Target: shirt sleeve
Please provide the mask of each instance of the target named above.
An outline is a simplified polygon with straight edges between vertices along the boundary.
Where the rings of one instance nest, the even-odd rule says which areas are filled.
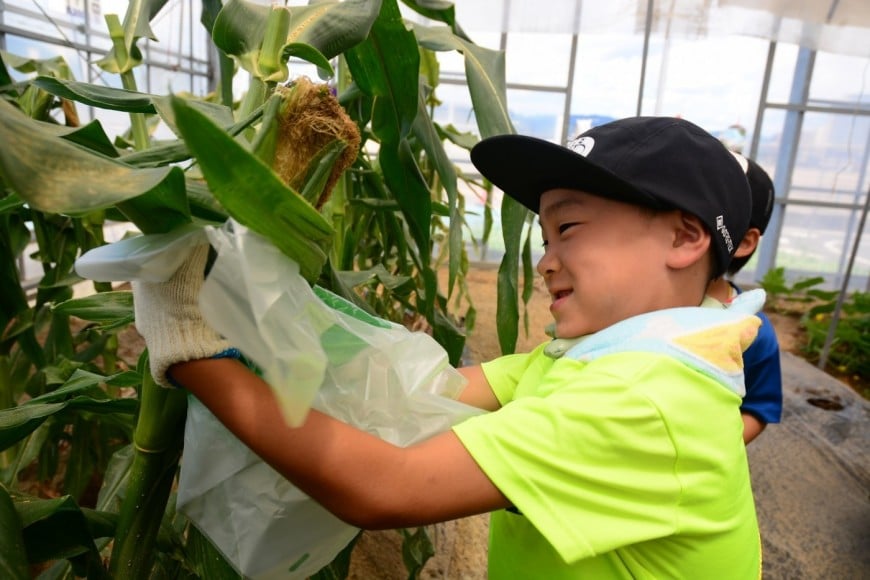
[[[530,353],[507,355],[482,363],[481,367],[499,403],[503,406],[514,399],[517,387],[533,362],[540,359],[539,354],[545,347],[547,343],[540,345]]]
[[[644,384],[644,377],[666,356],[613,355],[588,364],[563,358],[553,364],[536,396],[519,397],[496,412],[470,419],[454,427],[455,432],[485,473],[568,562],[674,533],[681,487],[675,468],[676,452],[658,406],[639,389],[630,389],[629,384]]]

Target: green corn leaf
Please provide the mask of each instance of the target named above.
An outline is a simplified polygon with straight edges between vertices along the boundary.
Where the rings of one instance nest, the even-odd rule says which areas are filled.
[[[448,25],[454,34],[459,37],[470,42],[471,40],[458,24],[455,17],[455,6],[453,2],[438,0],[402,0],[404,4],[420,14],[432,20],[443,22]]]
[[[17,92],[14,87],[14,81],[11,76],[6,65],[5,51],[0,51],[0,93],[10,93],[14,96],[17,96]]]
[[[109,329],[126,325],[132,322],[134,317],[133,310],[133,300],[132,293],[127,291],[111,291],[97,293],[89,296],[71,299],[57,304],[52,307],[52,311],[72,316],[86,320],[100,323],[102,327]]]
[[[282,53],[285,58],[292,54],[306,60],[313,56],[312,63],[323,68],[320,55],[327,60],[335,57],[365,39],[380,9],[380,0],[348,0],[341,2],[329,0],[306,5],[280,9],[289,11],[290,21],[285,46],[304,44],[312,46],[316,53],[296,47]],[[223,52],[235,58],[243,69],[258,78],[266,78],[258,69],[259,54],[266,34],[267,22],[271,8],[243,0],[229,0],[217,15],[212,31],[214,42]]]
[[[127,5],[127,9],[122,26],[116,14],[107,14],[106,19],[113,42],[113,49],[104,58],[97,62],[98,66],[109,72],[119,74],[129,71],[142,62],[142,55],[136,44],[139,38],[148,38],[152,40],[158,40],[150,27],[150,21],[169,0],[130,0]]]
[[[58,136],[85,148],[96,152],[107,157],[118,157],[119,153],[115,148],[98,120],[94,120],[83,126],[73,128],[59,125],[54,125],[46,124],[45,128],[50,131],[54,130]]]
[[[397,200],[408,223],[411,234],[420,250],[419,254],[424,267],[428,268],[431,212],[431,196],[406,138],[418,113],[418,81],[420,57],[414,34],[407,30],[395,0],[386,0],[367,40],[346,53],[349,68],[362,91],[375,98],[372,119],[372,131],[381,140],[378,157],[386,184]],[[422,312],[431,313],[434,302],[434,292],[426,292]]]
[[[382,0],[346,0],[339,2],[320,2],[297,8],[291,12],[291,24],[287,44],[300,43],[308,44],[314,47],[329,59],[345,52],[365,39],[381,10]]]
[[[0,199],[0,215],[6,213],[10,213],[24,206],[25,202],[18,195],[13,193],[4,198]]]
[[[413,288],[413,278],[406,276],[398,276],[389,273],[383,265],[378,264],[372,268],[365,270],[353,270],[336,272],[343,284],[349,287],[356,287],[365,284],[374,283],[381,284],[393,293],[402,294],[408,294]]]
[[[222,104],[190,98],[186,98],[185,100],[189,106],[195,109],[208,118],[217,125],[235,133],[242,129],[233,126],[235,122],[232,109]],[[180,136],[180,133],[176,125],[171,96],[165,96],[149,95],[155,108],[162,119],[167,125],[176,135]]]
[[[314,47],[310,45],[302,43],[291,43],[284,46],[282,53],[282,57],[286,62],[291,57],[295,57],[315,65],[319,68],[321,77],[326,78],[330,78],[334,76],[335,72],[329,60],[318,50]]]
[[[0,450],[7,449],[28,435],[36,429],[51,416],[64,410],[85,412],[111,415],[116,413],[131,415],[135,413],[138,408],[138,401],[131,399],[108,399],[85,396],[77,396],[63,402],[43,402],[35,403],[31,401],[26,404],[0,411]]]
[[[504,52],[483,48],[467,41],[451,33],[449,29],[442,27],[428,27],[414,24],[413,30],[421,45],[431,50],[440,51],[458,51],[464,55],[465,71],[476,120],[482,137],[486,137],[515,132],[507,109],[506,96],[505,63]]]
[[[9,580],[27,580],[30,576],[26,554],[22,529],[22,523],[8,489],[4,485],[0,485],[0,577]]]
[[[233,569],[231,565],[219,550],[194,526],[190,526],[187,532],[187,540],[185,544],[185,552],[199,578],[206,578],[212,580],[241,580],[242,576]]]
[[[60,79],[47,76],[41,76],[34,79],[33,84],[53,95],[102,109],[132,113],[159,114],[161,118],[174,133],[178,134],[169,96],[155,95],[134,91]],[[190,106],[194,107],[221,126],[230,127],[234,122],[232,111],[225,105],[197,99],[189,99]]]
[[[462,53],[465,59],[465,70],[476,120],[482,137],[486,137],[515,132],[507,109],[504,53],[477,46],[457,36],[445,27],[427,27],[414,25],[414,30],[422,46],[435,51],[456,50]],[[497,300],[497,323],[500,347],[505,354],[514,352],[518,335],[519,314],[518,307],[519,298],[517,281],[521,256],[520,241],[528,210],[511,198],[505,197],[502,203],[501,218],[505,251],[499,270],[499,288]]]
[[[0,100],[0,140],[5,144],[0,150],[0,172],[16,192],[34,209],[48,213],[81,215],[153,192],[159,203],[150,203],[148,198],[130,203],[129,208],[136,224],[144,231],[155,232],[189,221],[184,190],[184,176],[179,168],[155,168],[135,169],[113,160],[91,153],[64,139],[58,138],[41,123],[27,118],[8,103]],[[149,211],[161,212],[150,216]]]
[[[283,60],[282,49],[290,26],[290,14],[288,10],[273,5],[268,16],[262,45],[258,56],[257,67],[260,78],[267,82],[282,82],[287,79],[288,71],[285,58]]]
[[[52,57],[47,59],[36,59],[16,55],[4,51],[0,51],[0,55],[4,63],[18,72],[27,73],[33,73],[72,80],[73,76],[65,59],[61,56]]]
[[[97,552],[85,515],[69,495],[51,499],[42,499],[13,492],[12,498],[23,526],[23,535],[28,561],[33,563],[42,562],[58,558],[68,558],[90,552],[96,556]]]
[[[412,127],[413,134],[422,145],[428,157],[440,179],[441,184],[447,193],[450,224],[460,224],[459,196],[456,171],[445,150],[435,125],[429,115],[421,90],[417,115]],[[458,227],[450,227],[448,237],[449,260],[448,265],[448,298],[451,294],[460,269],[463,250],[462,229]]]
[[[300,193],[302,197],[312,204],[316,203],[324,189],[333,169],[335,163],[340,157],[348,145],[340,139],[337,139],[328,145],[322,148],[317,157],[309,163],[309,172],[306,178],[305,186]]]
[[[33,80],[32,84],[53,95],[98,108],[117,111],[154,114],[156,110],[152,101],[153,97],[145,93],[123,89],[102,86],[45,76],[40,76]]]
[[[297,193],[286,186],[272,170],[225,132],[180,99],[174,99],[173,104],[178,125],[190,149],[196,158],[212,192],[229,214],[239,222],[267,238],[286,255],[299,263],[301,274],[309,281],[316,281],[326,260],[327,252],[332,240],[333,230],[327,221]]]
[[[497,325],[500,347],[503,354],[509,354],[514,352],[518,335],[519,314],[518,307],[518,283],[521,233],[529,212],[526,208],[506,195],[502,201],[501,218],[505,248],[505,254],[500,265],[498,276],[499,283],[497,301]]]

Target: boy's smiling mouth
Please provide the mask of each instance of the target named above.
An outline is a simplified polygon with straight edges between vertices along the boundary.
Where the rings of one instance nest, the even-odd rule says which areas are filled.
[[[574,291],[571,289],[562,289],[558,290],[551,291],[551,296],[552,300],[551,309],[553,308],[564,299],[571,295]]]

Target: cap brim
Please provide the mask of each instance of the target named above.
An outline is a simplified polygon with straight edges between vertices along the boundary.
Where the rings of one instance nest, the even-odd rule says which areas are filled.
[[[505,193],[536,213],[539,209],[541,195],[548,190],[563,188],[574,189],[628,203],[664,209],[662,202],[638,189],[606,169],[595,164],[584,157],[566,148],[545,140],[519,135],[501,135],[482,140],[471,151],[471,161],[482,175]]]

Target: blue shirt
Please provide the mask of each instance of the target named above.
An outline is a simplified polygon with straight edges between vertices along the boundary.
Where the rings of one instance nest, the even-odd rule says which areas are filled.
[[[771,321],[760,311],[757,315],[762,322],[755,340],[743,354],[746,392],[740,411],[751,414],[764,423],[780,423],[782,408],[782,381],[779,344]],[[737,293],[743,292],[740,288],[731,283]]]

